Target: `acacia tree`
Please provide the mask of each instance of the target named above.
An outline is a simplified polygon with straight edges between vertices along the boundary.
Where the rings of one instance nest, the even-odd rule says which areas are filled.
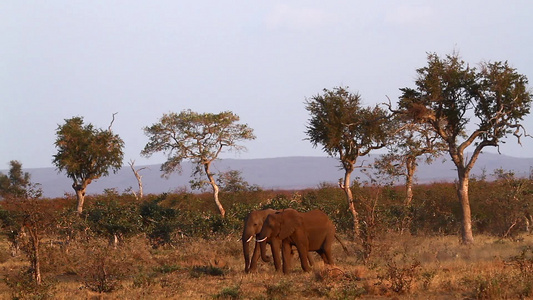
[[[458,176],[457,193],[462,209],[462,223],[461,236],[463,244],[470,244],[474,242],[472,231],[471,212],[468,191],[470,173],[483,148],[489,146],[498,147],[504,138],[512,134],[520,141],[520,137],[526,134],[521,122],[530,111],[532,95],[527,88],[528,79],[519,73],[506,62],[481,63],[479,70],[468,65],[456,54],[448,55],[443,60],[436,54],[428,54],[428,65],[417,70],[416,88],[402,88],[399,104],[401,110],[416,123],[429,125],[435,135],[446,144],[447,151],[456,167]],[[465,151],[472,145],[472,152],[466,155]]]
[[[311,115],[306,133],[310,142],[316,147],[320,144],[324,152],[333,157],[338,156],[345,173],[340,182],[340,186],[345,193],[350,211],[353,217],[354,235],[359,238],[359,219],[350,185],[350,177],[355,168],[358,157],[367,155],[373,150],[379,149],[384,147],[391,131],[392,122],[390,122],[387,111],[377,106],[373,107],[363,107],[361,103],[361,95],[350,93],[347,88],[336,87],[332,90],[324,89],[322,94],[317,95],[305,101],[306,109]]]
[[[413,196],[413,192],[412,187],[414,183],[414,177],[421,157],[424,156],[426,163],[430,163],[444,151],[445,144],[435,136],[427,124],[418,124],[410,122],[403,117],[399,112],[392,109],[389,104],[389,108],[394,114],[398,124],[398,128],[387,146],[389,152],[382,155],[374,162],[374,166],[380,173],[393,178],[403,177],[405,180],[405,187],[406,197],[404,203],[406,207],[410,206]]]
[[[188,159],[196,165],[194,176],[204,172],[208,179],[207,183],[211,185],[215,203],[221,215],[225,217],[225,211],[218,197],[219,188],[215,180],[214,175],[210,168],[212,163],[224,149],[231,151],[240,151],[246,149],[237,142],[254,139],[253,130],[246,124],[238,124],[239,117],[230,111],[222,112],[217,114],[209,113],[197,113],[190,110],[184,110],[178,114],[174,113],[163,114],[159,122],[143,129],[145,133],[150,139],[140,154],[148,157],[157,152],[164,152],[167,156],[167,161],[160,166],[164,176],[168,176],[175,171],[181,172],[181,162]]]
[[[82,117],[75,117],[65,120],[65,124],[59,125],[56,132],[57,138],[55,143],[58,153],[54,155],[53,163],[59,172],[65,171],[68,178],[73,180],[72,186],[76,193],[77,199],[77,212],[82,214],[86,188],[91,182],[103,176],[109,175],[109,171],[117,172],[122,166],[124,141],[110,130],[113,120],[107,130],[97,129],[91,124],[84,125]]]

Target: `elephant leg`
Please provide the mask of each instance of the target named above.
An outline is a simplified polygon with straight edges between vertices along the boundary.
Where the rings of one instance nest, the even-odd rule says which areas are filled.
[[[297,248],[300,258],[301,266],[304,271],[307,272],[311,271],[311,268],[309,264],[309,257],[307,248],[302,246],[297,246]]]
[[[327,251],[326,250],[325,255],[327,259],[327,262],[325,261],[327,264],[334,265],[334,261],[332,256],[331,251]]]
[[[312,257],[313,256],[308,254],[308,257],[309,265],[312,266],[314,265],[314,261]]]
[[[332,265],[334,265],[334,260],[332,254],[332,240],[330,243],[325,245],[325,247],[323,251],[324,256],[323,258],[325,263]]]
[[[282,248],[283,268],[283,273],[285,273],[286,274],[290,272],[291,268],[291,262],[292,258],[291,251],[291,247],[290,243],[286,242],[282,242]]]
[[[281,271],[282,264],[280,255],[281,249],[281,243],[277,241],[272,241],[271,244],[271,249],[272,255],[274,262],[275,270],[277,271]]]
[[[271,261],[270,257],[266,254],[266,242],[261,242],[263,243],[259,243],[259,245],[256,245],[256,247],[260,247],[261,255],[262,260],[267,263]]]

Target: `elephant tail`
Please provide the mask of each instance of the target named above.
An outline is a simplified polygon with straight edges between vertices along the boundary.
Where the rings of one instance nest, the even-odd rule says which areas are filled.
[[[349,254],[349,252],[347,248],[341,240],[337,234],[335,234],[335,237],[337,240],[341,245],[344,251],[348,256]]]

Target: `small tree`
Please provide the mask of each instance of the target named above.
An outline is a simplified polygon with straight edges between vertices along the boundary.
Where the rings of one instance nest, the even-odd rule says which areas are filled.
[[[403,88],[399,106],[403,113],[417,123],[429,125],[434,135],[445,143],[448,152],[457,169],[458,178],[457,193],[462,209],[462,244],[473,244],[471,213],[468,191],[470,173],[483,148],[489,146],[498,147],[504,138],[511,134],[517,137],[520,144],[520,137],[524,135],[521,121],[529,113],[533,95],[527,90],[527,77],[519,74],[505,62],[482,63],[479,71],[471,67],[459,58],[457,54],[449,55],[443,60],[435,54],[428,54],[428,66],[417,70],[416,88]],[[471,154],[466,155],[465,150],[470,146],[474,146]],[[473,117],[478,120],[472,122]]]
[[[225,217],[225,211],[218,197],[219,189],[211,169],[211,164],[225,148],[231,151],[239,151],[246,148],[237,144],[241,141],[255,139],[252,129],[245,124],[237,124],[240,117],[229,111],[216,114],[208,113],[197,113],[190,110],[185,110],[178,114],[174,113],[164,114],[159,122],[144,128],[145,134],[150,138],[141,154],[148,157],[157,152],[163,152],[167,154],[167,161],[160,166],[164,176],[168,176],[175,171],[181,172],[181,161],[190,159],[196,166],[194,176],[202,173],[206,175],[213,190],[214,201],[221,215]]]
[[[414,183],[416,170],[421,157],[425,155],[425,163],[431,163],[435,157],[440,156],[445,149],[445,144],[434,135],[430,127],[426,124],[417,124],[410,122],[396,111],[392,110],[389,104],[389,108],[396,114],[395,117],[397,121],[398,127],[387,146],[388,153],[381,155],[374,163],[374,167],[378,169],[378,172],[394,179],[401,177],[405,178],[405,185],[406,197],[404,203],[406,207],[410,206],[413,198],[413,190],[412,188]]]
[[[2,210],[0,212],[0,217],[1,225],[11,242],[15,244],[21,248],[28,258],[30,262],[30,271],[36,285],[41,285],[42,279],[40,264],[41,260],[40,255],[40,250],[41,240],[43,233],[50,228],[54,218],[53,216],[54,212],[52,207],[43,200],[39,199],[43,193],[38,184],[34,184],[30,182],[30,174],[22,172],[22,164],[17,161],[11,161],[11,168],[9,172],[9,176],[11,184],[8,193],[2,193],[3,201],[1,201]],[[3,179],[5,175],[0,174]]]
[[[359,238],[359,220],[350,186],[350,176],[354,169],[358,157],[367,155],[373,150],[384,148],[390,133],[392,124],[386,111],[377,106],[373,107],[362,107],[360,94],[351,94],[346,88],[338,87],[331,90],[324,89],[323,95],[317,95],[306,101],[306,108],[311,114],[306,133],[314,147],[321,145],[324,152],[331,156],[338,156],[345,173],[344,178],[339,184],[344,191],[348,202],[349,209],[353,217],[354,235]]]
[[[82,214],[86,188],[91,182],[103,176],[109,175],[109,169],[116,173],[122,166],[124,141],[110,130],[113,120],[107,130],[97,129],[91,124],[84,125],[82,117],[75,117],[65,120],[65,124],[59,125],[56,133],[57,137],[55,145],[59,152],[53,156],[53,162],[59,172],[66,171],[67,177],[73,180],[72,186],[76,193],[77,199],[77,212]]]
[[[219,173],[219,182],[220,190],[224,192],[233,193],[257,191],[261,188],[255,185],[250,185],[242,176],[241,171],[233,170],[228,170],[230,171]]]
[[[22,171],[22,164],[15,160],[10,161],[10,167],[9,171],[7,175],[0,173],[0,198],[13,197],[25,197],[31,184],[30,181],[30,173]]]

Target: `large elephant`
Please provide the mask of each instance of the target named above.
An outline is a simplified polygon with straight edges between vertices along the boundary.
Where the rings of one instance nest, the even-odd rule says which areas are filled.
[[[246,218],[244,224],[242,236],[243,250],[245,265],[245,272],[249,272],[254,271],[257,267],[257,262],[260,256],[264,262],[269,262],[270,258],[266,254],[266,244],[270,241],[264,241],[261,243],[255,243],[254,251],[252,256],[250,259],[250,243],[255,236],[261,231],[264,222],[268,215],[276,213],[278,211],[271,209],[267,209],[263,210],[251,211]],[[279,246],[271,246],[273,252],[274,251],[274,247],[278,249],[278,254],[273,256],[276,269],[277,270],[281,268],[281,260],[279,256]]]
[[[326,264],[334,264],[334,262],[331,251],[333,241],[335,238],[335,227],[326,214],[319,210],[314,210],[309,212],[301,213],[293,209],[286,209],[277,213],[269,215],[265,221],[261,230],[257,236],[257,242],[262,242],[270,239],[272,247],[272,255],[275,261],[280,252],[279,245],[281,249],[283,264],[283,272],[286,273],[290,272],[291,249],[293,245],[296,246],[299,255],[302,268],[306,272],[311,270],[309,263],[308,251],[316,251],[322,258]]]

